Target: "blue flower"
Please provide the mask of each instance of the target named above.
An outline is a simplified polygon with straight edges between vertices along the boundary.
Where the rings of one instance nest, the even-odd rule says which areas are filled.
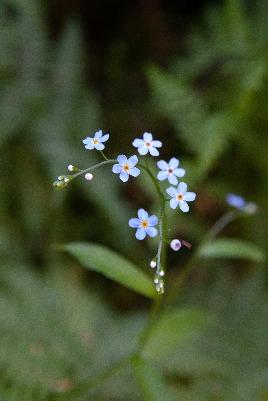
[[[131,218],[129,221],[129,226],[133,228],[137,228],[136,234],[135,235],[138,240],[143,240],[146,236],[147,235],[151,237],[155,237],[158,233],[157,229],[154,226],[158,224],[158,219],[156,215],[149,216],[147,212],[143,209],[139,209],[138,212],[138,218]]]
[[[245,200],[242,196],[236,195],[232,193],[228,193],[226,197],[226,202],[231,206],[241,210],[242,209],[244,209],[246,205],[246,201]]]
[[[155,148],[159,148],[162,147],[162,142],[161,142],[157,140],[153,140],[152,134],[147,132],[146,131],[143,135],[143,139],[136,138],[133,142],[133,146],[137,148],[140,155],[145,155],[149,152],[152,156],[159,156],[159,151]]]
[[[112,168],[113,173],[118,174],[120,174],[120,179],[124,182],[128,181],[130,175],[134,177],[136,177],[140,174],[140,170],[136,167],[134,166],[138,163],[138,159],[136,155],[131,156],[129,159],[124,155],[119,155],[117,158],[118,164],[114,164]]]
[[[158,161],[157,164],[160,170],[157,176],[158,180],[162,181],[168,179],[169,183],[174,185],[178,185],[178,181],[177,177],[183,177],[185,174],[185,170],[181,168],[178,168],[179,164],[179,160],[175,158],[171,158],[169,162],[168,163],[163,160]]]
[[[103,143],[104,142],[106,142],[109,138],[109,134],[107,134],[103,135],[103,131],[101,130],[100,130],[96,132],[93,138],[89,137],[86,138],[82,141],[85,146],[86,149],[91,150],[95,149],[98,150],[103,150],[105,147]]]
[[[170,201],[170,206],[173,210],[174,209],[178,206],[183,212],[187,212],[189,211],[189,207],[187,203],[187,202],[192,201],[194,201],[197,195],[193,192],[187,192],[187,184],[183,182],[180,182],[177,188],[173,187],[169,187],[166,191],[172,198]]]

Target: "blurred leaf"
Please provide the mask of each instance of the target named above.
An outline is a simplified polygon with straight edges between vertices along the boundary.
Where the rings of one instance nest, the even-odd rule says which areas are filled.
[[[78,259],[81,264],[88,269],[96,271],[102,274],[108,278],[117,282],[141,294],[150,298],[156,298],[156,293],[154,287],[149,277],[131,262],[113,251],[110,250],[103,246],[89,243],[83,243],[75,242],[66,245],[60,246],[60,249],[65,250]]]
[[[136,358],[132,364],[134,373],[141,389],[142,395],[143,395],[142,399],[145,401],[173,401],[174,399],[171,394],[165,382],[163,377],[159,371],[150,363],[140,358]]]
[[[148,343],[144,346],[143,356],[154,359],[161,359],[161,357],[173,352],[174,347],[181,345],[190,340],[194,336],[200,332],[200,329],[207,325],[209,321],[208,319],[208,315],[202,311],[197,309],[186,308],[184,309],[179,309],[163,315],[153,328]]]
[[[250,243],[237,239],[222,238],[214,241],[210,243],[205,244],[199,251],[199,256],[206,258],[227,258],[242,259],[246,259],[250,260],[254,262],[265,262],[265,254],[263,250],[259,247],[251,243]]]

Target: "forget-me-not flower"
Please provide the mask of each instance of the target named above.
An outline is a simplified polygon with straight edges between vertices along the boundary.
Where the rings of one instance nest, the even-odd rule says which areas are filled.
[[[174,185],[178,185],[178,181],[177,177],[183,177],[185,174],[185,170],[181,168],[178,168],[179,164],[179,160],[175,158],[171,158],[169,162],[167,164],[167,162],[163,160],[157,161],[157,165],[160,170],[157,176],[158,180],[162,181],[168,179],[169,183]]]
[[[103,135],[103,131],[101,130],[100,130],[96,132],[93,138],[92,137],[88,137],[86,138],[82,141],[85,146],[86,149],[91,150],[95,149],[101,151],[99,150],[103,150],[105,147],[106,146],[102,143],[105,142],[109,139],[109,134],[107,134]]]
[[[129,158],[128,158],[124,155],[119,155],[117,158],[118,164],[114,164],[112,168],[113,173],[118,174],[119,174],[120,179],[124,182],[128,181],[130,175],[134,177],[136,177],[140,174],[140,170],[136,167],[135,167],[138,162],[138,159],[136,155],[134,155]]]
[[[187,192],[187,184],[183,182],[180,182],[177,188],[173,187],[169,187],[166,191],[172,198],[170,201],[170,206],[173,210],[174,209],[178,206],[183,212],[187,212],[189,211],[189,207],[187,203],[187,202],[192,201],[194,201],[197,195],[193,192]]]
[[[226,200],[229,205],[237,209],[247,213],[252,214],[256,213],[256,212],[258,208],[255,202],[247,202],[242,196],[233,194],[234,193],[230,193],[226,195]]]
[[[152,156],[158,156],[160,152],[156,149],[162,147],[162,142],[158,140],[154,140],[151,133],[145,132],[143,135],[143,139],[136,138],[132,143],[134,147],[138,148],[138,151],[140,155],[145,155],[149,152]]]
[[[230,193],[226,196],[226,200],[229,205],[236,208],[241,210],[242,208],[243,210],[246,205],[246,202],[244,198],[242,196],[236,195],[232,193]]]
[[[138,240],[143,240],[146,236],[147,235],[151,237],[155,237],[156,236],[158,232],[156,228],[155,227],[158,223],[158,219],[156,215],[149,216],[147,211],[143,209],[139,209],[138,212],[138,218],[131,218],[129,221],[129,226],[133,228],[136,228],[137,230],[135,235]]]

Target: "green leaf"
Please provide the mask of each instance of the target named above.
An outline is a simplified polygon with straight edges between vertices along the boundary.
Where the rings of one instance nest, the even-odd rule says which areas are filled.
[[[132,365],[136,379],[140,387],[143,396],[142,399],[146,401],[173,401],[174,399],[170,393],[169,389],[166,384],[162,375],[151,363],[140,358],[138,358],[133,361]]]
[[[154,359],[160,359],[169,353],[174,351],[175,347],[179,347],[191,339],[200,332],[201,328],[205,327],[210,321],[208,314],[204,313],[203,311],[191,308],[181,308],[166,314],[159,318],[159,320],[152,330],[150,338],[143,350],[143,356]]]
[[[132,263],[123,257],[103,246],[91,243],[85,243],[73,242],[59,247],[59,249],[65,250],[78,259],[79,262],[85,267],[91,270],[101,273],[108,278],[117,282],[141,294],[150,298],[155,298],[156,295],[154,287],[149,277]]]
[[[265,262],[265,254],[263,250],[259,247],[251,243],[246,242],[238,239],[228,239],[222,238],[224,239],[213,240],[215,241],[203,245],[199,251],[199,256],[205,258],[224,258],[245,259],[250,260],[254,262]]]

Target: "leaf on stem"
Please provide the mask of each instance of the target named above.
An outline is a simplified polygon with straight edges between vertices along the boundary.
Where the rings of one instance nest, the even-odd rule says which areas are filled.
[[[199,251],[198,256],[204,258],[223,258],[246,259],[255,262],[260,263],[265,261],[265,254],[263,250],[259,247],[251,243],[246,242],[239,239],[224,238],[215,240],[209,243],[204,244]]]
[[[155,289],[149,277],[131,262],[113,251],[103,246],[97,244],[89,243],[73,242],[59,247],[57,248],[68,252],[76,258],[84,267],[102,274],[108,278],[121,284],[147,297],[152,298],[156,297]]]

